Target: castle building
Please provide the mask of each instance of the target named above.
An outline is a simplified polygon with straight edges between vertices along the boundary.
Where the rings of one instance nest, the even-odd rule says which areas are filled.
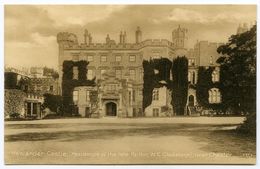
[[[127,42],[127,32],[121,31],[118,36],[119,42],[117,43],[108,34],[105,39],[105,43],[92,43],[92,34],[85,30],[83,43],[79,43],[76,34],[65,32],[58,33],[57,40],[59,47],[59,87],[62,91],[63,61],[75,61],[85,60],[89,62],[87,69],[88,69],[87,78],[90,80],[95,77],[97,85],[96,87],[79,86],[74,89],[73,96],[74,103],[78,108],[78,112],[84,117],[89,117],[90,114],[100,117],[109,116],[126,117],[149,116],[170,116],[174,115],[170,106],[171,101],[169,91],[165,88],[154,89],[152,104],[146,110],[142,110],[143,88],[143,69],[142,64],[143,60],[155,59],[163,57],[172,60],[178,56],[186,56],[189,61],[189,79],[190,83],[196,83],[198,66],[213,65],[217,57],[216,49],[217,45],[205,42],[198,42],[193,50],[187,50],[188,30],[179,26],[172,31],[172,41],[164,39],[149,39],[143,40],[141,27],[137,27],[135,34],[135,43],[131,43]],[[187,104],[195,106],[197,104],[195,90],[190,88],[188,92]],[[90,102],[90,91],[96,90],[98,94],[98,103],[94,110]],[[78,79],[79,67],[73,66],[73,79]],[[168,106],[170,109],[163,109]]]

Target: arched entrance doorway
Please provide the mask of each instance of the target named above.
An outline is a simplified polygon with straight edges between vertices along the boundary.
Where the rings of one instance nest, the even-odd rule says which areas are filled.
[[[194,106],[194,96],[192,95],[190,95],[188,99],[189,100],[188,105],[190,106]]]
[[[110,102],[106,104],[106,115],[109,116],[116,116],[117,112],[117,105],[115,103],[111,102]]]

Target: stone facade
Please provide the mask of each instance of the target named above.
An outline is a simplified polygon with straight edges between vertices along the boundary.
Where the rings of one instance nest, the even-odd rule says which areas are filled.
[[[165,110],[161,107],[168,107],[167,111],[171,110],[169,98],[169,92],[164,88],[158,90],[161,96],[165,95],[160,102],[160,105],[154,102],[149,109],[149,113],[145,113],[142,109],[143,69],[142,64],[143,60],[146,60],[163,57],[172,60],[178,56],[186,56],[189,61],[189,82],[192,84],[196,84],[197,80],[198,66],[208,66],[214,64],[218,56],[216,49],[219,44],[204,42],[198,42],[193,50],[187,50],[186,46],[188,38],[187,34],[188,30],[179,26],[172,33],[172,42],[165,39],[152,39],[142,40],[142,31],[139,26],[135,32],[135,43],[128,43],[126,38],[127,36],[126,32],[119,32],[119,42],[117,43],[107,35],[105,39],[106,43],[92,43],[92,35],[86,30],[85,30],[83,43],[79,43],[76,35],[72,33],[62,32],[58,33],[57,40],[59,47],[59,87],[61,91],[61,87],[63,72],[63,62],[68,60],[73,61],[85,60],[89,62],[87,75],[88,79],[96,78],[98,97],[98,113],[100,117],[107,116],[130,117],[145,116],[152,116],[151,112],[154,106],[159,108],[159,116],[172,116],[172,113],[165,114]],[[77,105],[79,109],[79,113],[84,117],[89,111],[86,95],[81,93],[89,91],[86,89],[75,88],[77,95]],[[192,94],[194,98],[193,97],[194,106],[197,104],[196,99],[196,95]],[[76,76],[78,72],[76,67],[73,69]],[[160,114],[162,109],[165,115]]]

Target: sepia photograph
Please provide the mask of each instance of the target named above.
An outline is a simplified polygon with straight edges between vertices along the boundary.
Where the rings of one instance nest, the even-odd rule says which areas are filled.
[[[68,4],[33,4],[29,5],[5,4],[4,9],[4,87],[4,114],[4,165],[45,164],[86,164],[113,164],[136,165],[165,164],[169,165],[180,164],[239,164],[256,165],[256,93],[257,5],[249,4],[152,4]]]

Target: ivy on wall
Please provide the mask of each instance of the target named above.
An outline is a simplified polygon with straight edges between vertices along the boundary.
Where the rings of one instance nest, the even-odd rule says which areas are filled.
[[[172,89],[173,87],[172,98],[172,103],[174,111],[176,114],[177,115],[184,115],[185,113],[185,109],[187,101],[188,89],[188,61],[186,57],[177,57],[177,58],[173,60],[172,69],[172,74],[173,84]]]
[[[144,72],[143,81],[144,81],[143,88],[143,110],[150,105],[151,105],[152,101],[152,96],[153,90],[154,88],[158,88],[164,86],[165,86],[170,89],[172,85],[171,86],[172,82],[170,79],[170,71],[172,66],[172,62],[169,59],[165,58],[162,58],[158,59],[153,59],[148,61],[146,60],[143,61],[143,68]],[[165,83],[162,83],[160,82],[165,81]],[[154,71],[157,70],[157,72]]]
[[[212,88],[219,88],[220,90],[220,83],[218,82],[213,83],[212,80],[212,72],[214,71],[215,67],[208,67],[208,68],[200,66],[198,72],[198,80],[196,86],[196,94],[197,100],[199,105],[205,108],[210,108],[214,110],[218,110],[222,108],[222,104],[218,103],[219,104],[210,104],[208,100],[209,96],[209,90]]]
[[[87,78],[87,67],[88,63],[89,62],[81,60],[83,61],[72,62],[74,61],[64,61],[63,64],[63,69],[62,86],[63,106],[65,115],[72,115],[74,109],[73,108],[73,91],[75,87],[80,86],[95,86],[95,79],[89,80]],[[73,67],[77,67],[78,69],[78,79],[73,79]]]
[[[150,105],[151,105],[152,101],[152,93],[154,88],[158,88],[164,86],[166,86],[169,90],[173,91],[172,94],[172,100],[174,100],[172,104],[177,115],[184,115],[184,112],[186,104],[188,87],[188,62],[186,58],[184,57],[178,57],[172,61],[166,58],[155,59],[148,61],[143,61],[144,75],[143,98],[143,107],[144,109]],[[172,75],[171,75],[171,71],[173,72]],[[172,79],[171,81],[171,76],[172,76],[173,81]],[[156,71],[157,73],[154,72]]]

